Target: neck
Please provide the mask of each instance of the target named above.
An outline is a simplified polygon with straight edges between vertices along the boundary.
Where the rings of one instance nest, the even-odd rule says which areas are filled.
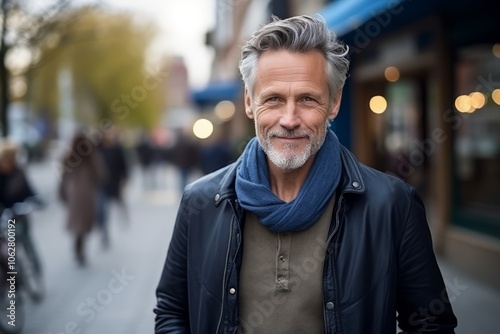
[[[296,198],[299,193],[301,188],[305,181],[314,161],[314,157],[311,157],[301,168],[290,170],[282,170],[268,160],[268,164],[270,179],[270,184],[272,192],[279,198],[285,202],[289,202]]]

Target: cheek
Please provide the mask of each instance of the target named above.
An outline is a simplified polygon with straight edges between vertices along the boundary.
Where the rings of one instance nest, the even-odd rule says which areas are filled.
[[[279,123],[279,117],[276,116],[275,113],[270,112],[266,111],[257,111],[255,115],[255,121],[256,121],[259,128],[265,128],[274,126],[274,125]]]
[[[315,116],[304,119],[303,122],[307,127],[314,130],[314,132],[320,132],[324,130],[327,119],[326,117],[322,117]]]

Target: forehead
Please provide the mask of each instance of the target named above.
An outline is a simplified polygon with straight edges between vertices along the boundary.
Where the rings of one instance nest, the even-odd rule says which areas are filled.
[[[278,66],[297,66],[301,64],[306,65],[325,65],[325,59],[323,55],[320,51],[313,50],[306,52],[293,52],[285,50],[271,50],[269,51],[264,51],[259,57],[258,63],[258,67],[267,68],[272,68]]]
[[[272,82],[308,82],[322,85],[326,83],[325,65],[326,63],[325,59],[321,52],[317,51],[311,51],[302,53],[279,50],[277,51],[266,51],[262,53],[257,64],[256,75],[256,85]]]

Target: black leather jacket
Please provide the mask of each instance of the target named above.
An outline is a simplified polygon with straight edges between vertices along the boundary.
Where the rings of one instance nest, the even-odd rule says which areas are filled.
[[[432,243],[422,202],[412,187],[397,179],[360,164],[348,150],[342,147],[341,153],[343,169],[330,229],[324,268],[323,290],[324,294],[324,314],[326,333],[367,334],[391,334],[396,332],[396,315],[400,328],[409,333],[454,333],[457,322],[448,299],[444,283],[433,252]],[[243,211],[238,202],[234,186],[237,162],[200,179],[186,188],[182,199],[162,276],[157,289],[156,333],[236,333],[238,326],[238,282],[242,256]]]

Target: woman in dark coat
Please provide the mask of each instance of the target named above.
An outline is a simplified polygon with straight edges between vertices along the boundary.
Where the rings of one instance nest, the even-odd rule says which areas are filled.
[[[63,171],[60,186],[60,197],[68,209],[67,224],[67,228],[73,235],[75,239],[74,249],[77,262],[81,265],[85,264],[84,246],[85,238],[92,229],[97,217],[97,198],[99,189],[104,177],[104,170],[102,162],[98,153],[92,144],[84,135],[79,133],[73,138],[70,149],[65,155],[63,161]]]

